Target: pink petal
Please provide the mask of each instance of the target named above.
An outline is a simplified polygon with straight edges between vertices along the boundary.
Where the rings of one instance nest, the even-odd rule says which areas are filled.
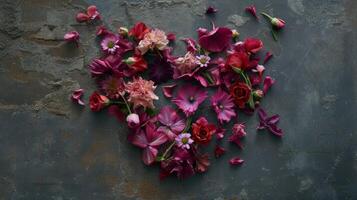
[[[155,137],[153,141],[151,141],[149,145],[152,146],[158,146],[164,143],[168,140],[168,138],[164,132],[156,131],[156,133]]]
[[[133,144],[141,148],[146,148],[148,146],[148,142],[144,131],[140,131],[139,133],[135,134],[133,138],[132,143]]]
[[[269,131],[273,134],[279,137],[282,137],[283,136],[283,132],[282,129],[278,128],[277,126],[273,124],[274,125],[269,125],[268,128]]]
[[[200,75],[194,75],[194,78],[200,82],[200,83],[203,87],[207,87],[208,85],[208,83],[204,77]]]
[[[196,46],[196,42],[191,38],[183,38],[185,39],[181,39],[186,43],[186,50],[190,52],[195,53],[197,50]]]
[[[165,97],[170,98],[173,96],[173,91],[176,86],[178,85],[175,84],[170,85],[162,86],[163,93]]]
[[[228,28],[223,27],[220,27],[216,28],[206,34],[199,37],[199,43],[203,49],[207,50],[211,52],[220,52],[226,49],[230,44],[230,42],[232,38],[232,31]]]
[[[268,93],[267,92],[270,88],[275,82],[276,81],[269,76],[266,76],[264,80],[263,91],[264,94]]]
[[[221,147],[218,145],[216,145],[214,152],[216,158],[218,158],[222,156],[226,151],[223,147]]]
[[[97,10],[96,6],[92,5],[88,7],[87,10],[87,14],[92,17],[93,16],[97,14]]]
[[[142,157],[143,162],[147,165],[151,165],[155,160],[158,153],[158,150],[156,148],[149,146],[143,150]]]
[[[246,6],[245,11],[248,12],[257,19],[258,19],[258,17],[256,13],[256,7],[253,5],[247,7]]]
[[[171,141],[175,139],[177,135],[177,134],[172,131],[169,127],[165,126],[161,126],[156,130],[165,134],[166,134],[167,137],[169,141]]]
[[[229,163],[232,165],[240,165],[244,163],[244,160],[243,160],[238,157],[232,157],[234,158],[230,159]]]
[[[270,52],[267,52],[264,59],[263,64],[266,64],[273,56],[274,55]]]

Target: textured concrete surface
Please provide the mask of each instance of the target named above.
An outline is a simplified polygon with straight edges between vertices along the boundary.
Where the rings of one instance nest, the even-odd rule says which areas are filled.
[[[357,113],[357,60],[357,1],[351,0],[215,0],[162,0],[158,1],[120,0],[72,0],[0,0],[0,199],[89,199],[285,199],[357,199]],[[266,133],[255,133],[257,118],[240,115],[240,121],[246,121],[248,134],[244,151],[239,151],[236,147],[224,144],[231,151],[219,160],[213,161],[208,173],[196,176],[186,181],[178,181],[173,178],[162,182],[158,181],[158,169],[145,167],[140,160],[140,150],[126,142],[126,128],[104,113],[94,114],[87,108],[81,109],[67,100],[71,90],[80,86],[87,91],[86,98],[95,88],[86,67],[90,60],[99,54],[94,34],[95,26],[76,24],[74,17],[77,12],[85,8],[89,4],[96,4],[103,15],[104,23],[113,30],[119,26],[130,26],[139,20],[168,31],[174,31],[179,37],[196,36],[195,29],[200,26],[209,27],[211,19],[219,25],[227,25],[238,29],[242,37],[253,36],[260,37],[275,56],[268,66],[268,73],[277,79],[277,84],[262,104],[271,113],[279,113],[282,117],[281,126],[287,134],[281,141]],[[286,19],[288,25],[277,43],[272,41],[266,21],[256,22],[243,11],[244,7],[252,3],[256,4],[258,10],[264,10]],[[71,29],[81,33],[81,45],[78,49],[62,41],[63,34]],[[239,155],[247,161],[241,168],[232,168],[226,163],[232,155]],[[209,18],[202,14],[206,5],[215,5],[219,10],[215,17]],[[177,44],[178,53],[182,52],[183,44]]]

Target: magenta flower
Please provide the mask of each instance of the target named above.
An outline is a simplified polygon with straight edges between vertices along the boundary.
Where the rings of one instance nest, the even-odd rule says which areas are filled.
[[[232,32],[229,28],[223,27],[217,27],[217,28],[213,26],[213,30],[208,32],[207,30],[201,29],[198,30],[199,36],[199,43],[202,48],[211,52],[220,52],[226,49],[230,44],[230,42],[232,38]]]
[[[200,66],[201,67],[207,67],[210,61],[210,57],[205,55],[198,55],[200,56],[196,56],[196,64]]]
[[[239,146],[242,150],[243,147],[241,143],[241,139],[246,136],[245,127],[246,126],[242,123],[240,124],[234,124],[233,129],[232,127],[232,132],[233,132],[231,136],[229,137],[229,141],[234,143]]]
[[[259,124],[257,128],[259,130],[267,129],[268,130],[273,134],[277,136],[282,137],[283,136],[283,132],[282,129],[278,128],[277,125],[280,119],[280,117],[278,114],[272,115],[274,116],[268,117],[268,116],[264,109],[260,108],[259,107],[258,114],[260,120]]]
[[[213,14],[217,12],[218,10],[212,6],[209,6],[206,10],[206,12],[204,13],[209,14]]]
[[[266,76],[264,80],[263,86],[263,90],[264,96],[270,88],[275,82],[275,80],[269,76]]]
[[[76,44],[77,45],[78,45],[78,41],[80,37],[78,32],[76,31],[73,31],[69,32],[64,35],[64,40],[68,41],[69,42],[75,42]]]
[[[177,135],[178,134],[184,130],[185,126],[185,120],[181,119],[181,118],[174,109],[168,106],[164,106],[161,110],[157,117],[158,121],[164,126],[159,127],[158,131],[159,130],[165,133],[169,139],[169,140],[173,140]]]
[[[247,7],[246,6],[245,11],[248,12],[258,20],[258,17],[256,13],[256,7],[253,5],[251,5]]]
[[[84,90],[82,89],[76,89],[78,90],[74,90],[71,96],[71,100],[74,102],[84,106],[85,104],[81,99],[84,93]]]
[[[236,114],[234,110],[234,105],[232,97],[221,89],[219,89],[216,93],[212,95],[211,100],[211,104],[217,115],[217,117],[221,124],[224,122],[228,122],[232,119],[231,118],[236,116]]]
[[[175,138],[175,139],[177,146],[181,148],[190,149],[190,145],[194,142],[191,138],[191,134],[187,133],[182,133]]]
[[[142,130],[133,137],[132,143],[137,146],[143,149],[142,159],[143,161],[146,165],[150,165],[154,162],[156,157],[157,157],[158,151],[158,147],[162,144],[166,142],[168,138],[167,137],[163,132],[157,131],[155,125],[149,122],[145,127],[145,131],[143,130]]]
[[[109,34],[104,37],[101,43],[102,50],[107,53],[110,54],[115,54],[116,52],[119,48],[120,47],[118,43],[119,43],[119,37],[113,34]]]
[[[173,102],[188,116],[192,115],[197,109],[200,104],[207,98],[207,92],[203,90],[196,86],[187,85],[182,87],[181,87],[177,93],[176,97],[172,99],[172,103]]]
[[[97,19],[100,19],[100,14],[97,10],[96,6],[92,5],[87,8],[87,12],[85,13],[78,13],[76,17],[76,20],[81,23],[82,22],[86,22]]]
[[[232,157],[234,158],[230,159],[229,163],[232,165],[240,165],[244,163],[244,159],[243,161],[240,157]]]
[[[173,92],[174,88],[178,85],[176,84],[170,84],[172,85],[168,85],[162,86],[162,90],[165,97],[170,98],[173,96]]]

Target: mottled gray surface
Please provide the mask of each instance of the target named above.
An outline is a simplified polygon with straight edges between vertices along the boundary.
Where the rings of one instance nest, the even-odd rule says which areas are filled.
[[[357,113],[357,32],[357,0],[258,0],[254,1],[220,0],[162,0],[158,1],[120,0],[72,0],[0,0],[0,199],[89,199],[296,199],[357,199]],[[200,26],[209,27],[210,19],[202,14],[207,5],[214,5],[220,10],[212,20],[218,25],[227,25],[238,29],[242,37],[253,36],[260,37],[275,56],[267,67],[267,72],[278,81],[262,104],[271,113],[279,113],[282,117],[281,126],[287,134],[281,141],[264,132],[256,133],[255,129],[257,118],[240,115],[240,121],[246,121],[248,135],[245,141],[246,148],[242,151],[231,145],[224,144],[231,151],[219,160],[214,160],[208,172],[185,181],[179,181],[173,178],[162,182],[158,181],[158,169],[145,167],[140,160],[140,150],[126,142],[126,127],[104,113],[94,114],[88,108],[82,109],[68,101],[70,91],[80,86],[87,90],[86,97],[95,88],[86,67],[89,61],[99,54],[94,33],[96,27],[75,23],[74,15],[92,3],[97,5],[102,14],[105,24],[114,30],[119,26],[130,26],[140,19],[150,25],[174,32],[181,37],[196,36],[195,29]],[[278,42],[272,41],[266,21],[261,20],[259,24],[242,10],[253,1],[259,11],[265,10],[286,19],[287,27],[281,34]],[[77,30],[81,33],[80,49],[62,41],[64,33],[70,30]],[[239,155],[247,161],[241,168],[231,168],[227,163],[230,156]],[[178,49],[182,51],[183,44],[178,44]]]

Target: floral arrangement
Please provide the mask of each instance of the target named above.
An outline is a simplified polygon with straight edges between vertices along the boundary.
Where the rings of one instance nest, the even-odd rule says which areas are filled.
[[[283,136],[283,131],[276,125],[279,121],[279,115],[270,116],[258,106],[276,80],[269,76],[264,76],[265,65],[272,57],[271,52],[266,52],[265,57],[261,63],[258,53],[263,50],[263,42],[255,38],[247,38],[241,41],[238,32],[225,27],[217,27],[213,25],[212,29],[198,28],[198,41],[188,37],[181,40],[187,45],[185,56],[173,56],[171,44],[176,40],[175,34],[165,32],[159,29],[150,27],[139,21],[129,30],[121,26],[116,33],[110,31],[103,26],[98,26],[96,34],[100,39],[100,47],[102,51],[102,56],[93,60],[89,65],[91,75],[98,85],[98,91],[93,92],[89,100],[90,109],[95,113],[106,109],[129,127],[128,141],[142,150],[142,160],[145,165],[159,164],[161,170],[160,179],[174,174],[181,179],[207,171],[210,164],[209,153],[202,153],[202,147],[212,142],[214,138],[218,141],[212,153],[217,159],[227,151],[218,143],[225,137],[225,133],[229,132],[228,141],[243,149],[242,139],[247,135],[244,123],[235,123],[232,128],[227,130],[224,125],[238,117],[238,110],[251,116],[257,108],[260,122],[256,129],[260,130],[265,129],[279,137]],[[76,18],[78,22],[89,24],[93,21],[102,19],[95,6],[90,6],[85,13],[79,13]],[[210,102],[209,108],[215,112],[217,117],[216,123],[207,120],[205,116],[197,115],[197,111],[204,101]],[[164,97],[170,99],[173,105],[166,105],[161,108],[155,107],[155,103],[159,98],[157,93],[160,84]],[[82,98],[84,90],[80,89],[73,92],[71,99],[81,105],[86,105]],[[64,35],[65,40],[79,44],[79,34],[75,30]],[[272,25],[279,29],[283,28],[283,21],[263,13],[271,21]],[[232,165],[240,165],[245,161],[239,157],[234,157],[228,162]],[[257,19],[255,6],[250,6],[245,9]],[[205,14],[214,14],[218,10],[210,6]],[[165,83],[169,80],[174,80],[169,84]]]

